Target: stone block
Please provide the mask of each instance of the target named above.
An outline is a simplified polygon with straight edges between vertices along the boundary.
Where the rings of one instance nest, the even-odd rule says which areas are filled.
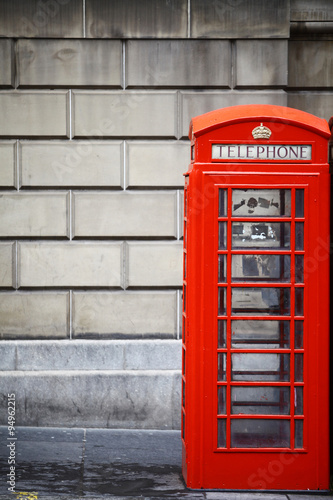
[[[64,91],[5,91],[0,94],[0,107],[2,115],[7,118],[0,121],[0,135],[7,137],[33,137],[37,136],[52,137],[67,137],[68,133],[67,124],[67,109],[68,93]]]
[[[19,246],[18,264],[19,268],[19,287],[120,287],[122,283],[122,243],[98,242],[85,243],[71,242],[66,243],[56,242],[49,243],[43,242],[39,243],[21,242]]]
[[[333,94],[328,92],[304,92],[300,93],[288,93],[288,106],[294,108],[302,110],[324,119],[328,121],[333,114],[333,108],[332,104]]]
[[[272,104],[286,106],[287,100],[287,94],[282,91],[260,91],[254,92],[236,91],[216,92],[218,91],[199,92],[181,92],[182,114],[182,137],[188,137],[189,127],[191,118],[221,108],[235,105],[252,104]]]
[[[67,193],[57,193],[53,192],[43,193],[37,193],[33,192],[27,193],[20,192],[12,193],[5,193],[4,191],[0,197],[0,236],[5,237],[62,237],[64,238],[68,236],[68,197]]]
[[[16,415],[16,421],[18,426],[84,427],[140,429],[172,429],[175,416],[180,410],[174,407],[173,390],[174,371],[114,371],[79,371],[53,372],[44,371],[30,372],[21,371],[13,372],[0,372],[0,386],[15,393],[17,410]],[[6,409],[3,404],[0,413],[0,421],[5,421]]]
[[[138,142],[130,141],[126,143],[127,159],[128,168],[126,173],[128,187],[184,187],[184,182],[183,173],[185,172],[190,161],[190,146],[188,142],[144,141]]]
[[[287,85],[288,75],[288,44],[287,40],[236,40],[236,87],[283,87]]]
[[[15,278],[14,274],[15,270],[13,263],[14,263],[14,243],[10,242],[6,243],[0,243],[0,287],[15,287]]]
[[[176,340],[133,340],[129,341],[120,341],[125,343],[125,369],[130,370],[181,370],[181,342]]]
[[[290,5],[290,13],[291,21],[321,21],[333,21],[333,3],[329,0],[291,0]]]
[[[73,187],[77,186],[88,187],[120,187],[123,183],[122,160],[122,143],[118,141],[110,142],[85,141],[47,142],[43,141],[37,142],[32,141],[26,142],[20,142],[21,186],[26,187]]]
[[[116,40],[38,40],[20,39],[18,43],[18,77],[19,87],[46,87],[50,88],[59,87],[77,87],[92,86],[97,87],[102,86],[120,88],[122,81],[122,51],[121,42]]]
[[[96,336],[120,338],[128,337],[133,338],[152,337],[163,338],[175,336],[177,329],[176,321],[177,317],[176,291],[155,292],[90,292],[73,292],[73,336],[77,338]]]
[[[298,88],[302,89],[309,88],[332,88],[333,76],[333,41],[291,41],[289,44],[289,53],[288,84],[289,88]]]
[[[230,87],[231,73],[231,45],[229,41],[203,40],[158,40],[129,40],[126,46],[126,87],[133,87],[207,87]]]
[[[288,38],[289,34],[289,3],[284,0],[272,0],[268,2],[265,0],[218,0],[211,2],[204,0],[191,0],[191,37],[196,38]]]
[[[187,0],[160,0],[157,2],[153,0],[124,0],[121,2],[111,2],[107,0],[86,0],[86,16],[87,36],[93,38],[187,38]]]
[[[127,254],[128,256],[126,286],[131,287],[182,287],[182,282],[183,246],[181,242],[164,243],[156,242],[134,242],[136,243],[127,242]]]
[[[14,188],[16,183],[16,166],[15,155],[16,143],[12,141],[8,142],[0,142],[0,186],[6,188],[10,187]]]
[[[82,0],[50,0],[46,1],[36,0],[13,0],[9,1],[5,0],[0,0],[0,36],[17,38],[22,37],[71,38],[81,37],[83,33],[83,5]]]
[[[111,92],[93,92],[73,91],[74,111],[74,137],[164,137],[175,138],[177,134],[177,115],[176,111],[177,101],[177,92],[147,92],[141,91]]]
[[[1,341],[0,358],[0,371],[15,370],[16,368],[16,342],[14,341],[8,341],[3,340]]]
[[[15,83],[14,82],[14,48],[12,40],[6,39],[0,39],[0,58],[1,62],[0,85],[2,87],[14,87]]]
[[[73,201],[75,218],[73,225],[74,237],[165,237],[176,238],[176,192],[163,192],[113,192],[95,192],[83,193],[75,192]]]
[[[10,293],[0,292],[0,338],[7,339],[60,338],[65,338],[68,336],[69,306],[69,294],[60,292],[54,293]]]

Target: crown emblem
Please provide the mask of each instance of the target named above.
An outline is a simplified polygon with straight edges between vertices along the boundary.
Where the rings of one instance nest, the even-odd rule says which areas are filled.
[[[268,127],[263,126],[263,123],[261,123],[260,126],[257,127],[252,130],[252,134],[254,139],[269,139],[271,135],[272,132],[271,131]]]

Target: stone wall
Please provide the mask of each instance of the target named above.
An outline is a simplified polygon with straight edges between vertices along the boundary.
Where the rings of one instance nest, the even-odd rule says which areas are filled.
[[[164,428],[180,428],[180,387],[182,252],[182,175],[189,161],[188,127],[191,117],[217,108],[240,104],[269,103],[299,108],[329,120],[333,112],[333,3],[327,0],[47,0],[0,0],[0,185],[0,315],[1,359],[0,394],[16,393],[18,424],[35,425]]]

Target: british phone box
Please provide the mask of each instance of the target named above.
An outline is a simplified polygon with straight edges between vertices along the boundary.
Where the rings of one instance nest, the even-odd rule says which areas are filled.
[[[328,159],[329,128],[326,121],[304,112],[280,106],[249,105],[225,108],[193,118],[190,128],[192,160],[185,178],[184,238],[182,412],[183,474],[187,487],[211,489],[323,490],[329,489],[329,205],[330,181]]]

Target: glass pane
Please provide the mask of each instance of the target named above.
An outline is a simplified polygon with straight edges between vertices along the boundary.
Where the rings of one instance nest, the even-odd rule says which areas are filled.
[[[223,217],[227,216],[227,191],[223,189],[219,189],[219,217]]]
[[[226,446],[226,420],[224,419],[218,419],[218,441],[217,446],[220,448],[225,448]]]
[[[304,217],[304,190],[302,189],[296,189],[295,194],[296,192],[295,201],[295,217]]]
[[[226,381],[226,353],[218,353],[218,381]]]
[[[290,342],[290,326],[288,321],[279,321],[247,320],[236,320],[231,323],[231,348],[252,349],[272,349],[289,348]]]
[[[182,416],[182,437],[185,441],[185,415],[183,411]]]
[[[290,447],[290,425],[289,420],[263,419],[233,419],[231,422],[231,447],[260,448]]]
[[[300,354],[298,353],[294,355],[295,363],[295,382],[303,382],[303,354]]]
[[[303,316],[303,288],[295,288],[295,315],[298,316]]]
[[[304,223],[302,222],[296,222],[295,225],[295,250],[304,250]]]
[[[226,282],[227,264],[227,256],[225,255],[218,255],[218,282],[221,283]]]
[[[218,348],[226,348],[226,321],[224,320],[218,320]]]
[[[240,414],[285,415],[290,413],[290,389],[287,387],[254,387],[248,386],[246,387],[239,386],[231,388],[231,414]]]
[[[232,193],[232,216],[237,217],[252,217],[258,217],[291,216],[291,190],[267,189],[248,189],[242,190],[238,189],[234,189]]]
[[[304,259],[303,255],[295,255],[295,282],[298,283],[303,283],[304,281]]]
[[[302,415],[303,413],[303,387],[295,387],[294,390],[295,415]]]
[[[295,420],[295,448],[303,448],[303,420]]]
[[[182,373],[185,377],[186,369],[186,353],[185,349],[182,349],[182,355],[183,353],[182,360]]]
[[[284,288],[263,287],[259,288],[245,288],[241,287],[232,289],[232,313],[240,315],[290,315],[290,288]]]
[[[227,223],[225,222],[219,222],[219,250],[221,250],[226,249],[227,245]]]
[[[232,281],[268,281],[272,280],[281,282],[290,281],[290,255],[247,255],[238,254],[232,256]]]
[[[295,349],[302,349],[303,347],[303,322],[301,321],[295,321]]]
[[[261,353],[233,353],[231,357],[232,365],[232,380],[237,381],[289,381],[290,365],[290,358],[289,354],[275,354],[271,353],[267,354]]]
[[[184,283],[183,288],[183,311],[186,312],[186,286]]]
[[[182,405],[185,409],[185,383],[183,379],[182,382]]]
[[[218,414],[226,414],[226,388],[225,386],[222,386],[218,387]]]
[[[227,314],[226,313],[226,289],[224,288],[219,288],[218,295],[218,314],[219,316]]]
[[[290,249],[290,223],[272,222],[251,222],[241,221],[232,223],[232,249],[245,248],[258,249],[262,248],[269,249]]]
[[[183,266],[184,274],[184,280],[186,280],[187,274],[186,276],[187,266],[187,255],[185,251],[184,254],[184,262]]]

